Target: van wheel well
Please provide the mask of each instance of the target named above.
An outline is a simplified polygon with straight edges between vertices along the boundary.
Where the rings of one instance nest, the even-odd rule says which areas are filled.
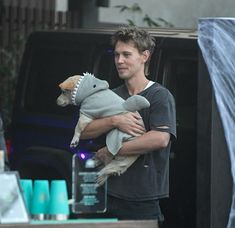
[[[69,197],[71,197],[72,181],[72,158],[73,154],[68,151],[58,149],[50,148],[38,147],[34,147],[28,149],[18,160],[16,166],[14,167],[19,173],[21,179],[33,179],[31,180],[42,179],[51,180],[62,179],[66,180]]]

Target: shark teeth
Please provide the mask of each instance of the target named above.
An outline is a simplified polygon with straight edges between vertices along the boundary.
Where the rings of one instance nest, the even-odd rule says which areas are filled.
[[[82,74],[85,76],[89,76],[96,77],[92,74],[87,72]]]
[[[75,106],[76,104],[75,100],[79,85],[81,84],[81,82],[85,76],[87,76],[96,77],[94,75],[87,72],[82,74],[84,75],[82,76],[81,76],[74,88],[72,94],[72,102]]]
[[[85,76],[89,76],[96,77],[92,74],[87,72],[82,74],[84,75],[82,76],[81,76],[79,80],[75,86],[75,88],[73,90],[71,100],[72,98],[72,102],[75,106],[76,104],[75,100],[78,88],[81,82]]]
[[[82,75],[75,86],[74,90],[73,88],[71,99],[73,104],[76,105],[75,99],[76,97],[77,91],[81,82],[83,79],[85,75],[85,73],[83,77]]]

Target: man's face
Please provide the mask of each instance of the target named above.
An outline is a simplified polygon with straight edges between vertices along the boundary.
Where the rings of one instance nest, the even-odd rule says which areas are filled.
[[[136,48],[132,42],[125,43],[120,41],[119,40],[116,44],[114,52],[115,60],[115,64],[120,78],[125,80],[136,76],[137,75],[144,74],[144,65],[147,60],[148,57],[147,57],[145,52],[141,53],[140,54],[137,48]]]

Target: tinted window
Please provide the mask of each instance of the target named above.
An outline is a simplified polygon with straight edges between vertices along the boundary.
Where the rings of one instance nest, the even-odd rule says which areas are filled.
[[[196,114],[197,92],[197,65],[195,60],[191,59],[184,58],[178,59],[176,58],[171,60],[171,78],[166,78],[164,82],[169,89],[173,94],[175,98],[177,111],[177,124],[181,127],[187,128],[191,128],[196,129]]]
[[[108,81],[109,84],[111,89],[114,88],[123,83],[123,82],[118,76],[116,68],[114,62],[113,50],[112,47],[108,46],[102,46],[98,48],[97,49],[97,56],[94,70],[94,74],[101,79]]]
[[[188,128],[196,128],[196,116],[197,94],[197,63],[196,56],[194,52],[187,52],[183,53],[181,50],[180,56],[174,52],[165,53],[165,56],[163,56],[163,63],[164,61],[163,67],[159,74],[158,80],[170,90],[173,95],[175,99],[176,104],[177,120],[177,125],[181,127]]]
[[[32,63],[28,73],[29,77],[26,90],[25,99],[25,109],[31,112],[50,113],[54,113],[65,114],[73,110],[73,106],[65,108],[58,107],[56,103],[56,99],[60,93],[60,88],[59,90],[58,84],[64,80],[69,76],[77,74],[81,74],[84,72],[90,71],[89,56],[90,53],[89,48],[83,45],[79,45],[82,47],[79,49],[72,49],[54,48],[46,47],[38,48],[33,51],[32,59]]]

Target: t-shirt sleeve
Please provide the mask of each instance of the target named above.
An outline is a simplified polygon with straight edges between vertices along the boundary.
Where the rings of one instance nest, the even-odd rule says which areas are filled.
[[[160,131],[167,132],[171,134],[171,138],[172,140],[176,139],[176,118],[175,103],[174,98],[170,92],[166,89],[161,89],[156,91],[154,96],[153,96],[150,108],[150,129]],[[161,128],[159,127],[166,126],[166,128]]]

